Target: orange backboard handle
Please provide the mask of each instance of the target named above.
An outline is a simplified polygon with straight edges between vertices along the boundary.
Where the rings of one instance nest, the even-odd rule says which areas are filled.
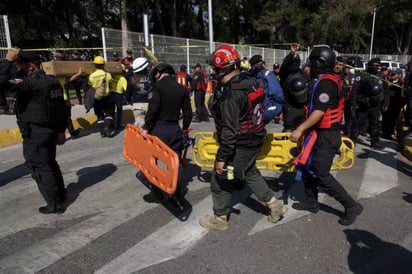
[[[179,166],[179,158],[175,151],[168,146],[157,137],[149,134],[144,137],[143,138],[141,129],[133,125],[128,125],[126,126],[124,138],[123,153],[124,157],[133,165],[141,171],[151,183],[158,187],[168,194],[171,195],[175,193],[177,185]]]

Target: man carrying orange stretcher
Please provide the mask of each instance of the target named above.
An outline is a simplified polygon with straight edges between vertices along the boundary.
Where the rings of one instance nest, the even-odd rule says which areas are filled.
[[[153,84],[153,90],[148,95],[149,102],[142,133],[143,137],[148,133],[157,137],[172,149],[173,149],[179,157],[182,153],[184,144],[182,135],[188,135],[188,131],[192,118],[192,111],[189,94],[182,86],[175,82],[175,72],[170,64],[160,63],[151,70],[150,74]],[[149,203],[160,203],[164,198],[163,191],[153,184],[151,184],[151,189],[150,193],[143,196],[144,200]],[[183,198],[184,193],[179,183],[181,180],[181,172],[178,172],[177,186],[174,195],[178,200]],[[183,114],[183,132],[180,127],[179,122],[179,117],[181,110]]]
[[[303,136],[303,146],[301,154],[296,157],[294,162],[297,166],[296,180],[302,178],[304,184],[306,196],[306,202],[292,204],[292,207],[297,210],[305,210],[316,214],[319,210],[318,196],[319,186],[323,189],[325,193],[331,196],[344,206],[345,212],[338,222],[342,225],[347,226],[352,224],[363,209],[362,205],[355,201],[332,175],[330,171],[334,156],[339,150],[341,144],[340,123],[342,119],[344,103],[344,98],[342,94],[342,84],[338,76],[332,72],[335,65],[336,59],[335,53],[327,46],[314,47],[309,57],[311,69],[312,77],[317,79],[313,87],[309,105],[307,119],[293,131],[290,137],[291,141],[296,142]]]

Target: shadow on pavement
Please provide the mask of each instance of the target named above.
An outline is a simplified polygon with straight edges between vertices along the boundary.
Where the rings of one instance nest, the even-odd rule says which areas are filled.
[[[179,220],[183,222],[188,219],[192,211],[192,206],[184,197],[187,191],[186,192],[185,184],[183,184],[182,189],[183,197],[179,199],[173,195],[169,195],[163,192],[164,200],[160,204],[166,208],[169,212]],[[147,187],[148,191],[152,190],[151,189],[151,184],[142,172],[138,171],[136,174],[136,178]]]
[[[348,266],[351,271],[356,274],[389,273],[394,273],[401,274],[412,273],[412,253],[407,249],[399,245],[384,241],[372,233],[364,230],[354,229],[346,229],[343,230],[346,235],[348,242],[351,244],[348,256]]]
[[[104,180],[108,177],[112,175],[118,168],[114,165],[109,163],[107,164],[103,164],[99,166],[91,167],[86,167],[79,170],[75,173],[78,175],[78,181],[75,183],[70,183],[67,187],[67,192],[68,198],[67,207],[75,201],[78,197],[81,192],[87,188],[92,186]]]
[[[406,202],[411,203],[412,203],[412,194],[410,193],[403,192],[404,196],[402,197]]]
[[[0,187],[6,185],[11,182],[29,174],[30,174],[30,171],[28,167],[24,164],[20,164],[5,171],[0,173]]]

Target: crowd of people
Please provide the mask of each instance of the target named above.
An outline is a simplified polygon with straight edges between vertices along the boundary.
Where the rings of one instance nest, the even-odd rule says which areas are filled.
[[[290,141],[302,143],[301,153],[295,158],[296,180],[303,180],[306,199],[291,205],[295,209],[317,213],[319,209],[318,194],[320,190],[334,198],[343,206],[344,213],[339,220],[340,225],[351,225],[362,212],[363,206],[354,200],[330,172],[333,159],[340,147],[342,134],[346,134],[356,143],[361,141],[360,135],[369,134],[371,149],[384,149],[381,139],[393,140],[401,135],[396,123],[402,111],[407,125],[412,124],[412,76],[408,73],[405,80],[399,70],[388,71],[376,57],[369,60],[366,72],[354,72],[350,62],[340,57],[328,46],[315,46],[303,65],[297,52],[301,45],[292,43],[288,54],[281,63],[275,63],[271,70],[266,69],[266,64],[261,54],[242,59],[236,49],[228,45],[219,46],[210,56],[207,64],[211,70],[209,75],[203,70],[201,64],[194,64],[192,76],[188,73],[186,65],[181,65],[178,72],[168,63],[152,63],[147,57],[134,57],[132,50],[127,50],[126,55],[122,60],[115,51],[112,61],[121,62],[122,74],[113,75],[105,69],[106,60],[98,54],[92,58],[96,70],[86,77],[80,67],[78,72],[59,81],[41,70],[41,56],[16,49],[9,50],[4,61],[0,65],[0,89],[15,92],[17,122],[23,137],[23,153],[46,204],[38,209],[43,214],[63,213],[67,194],[60,168],[56,161],[56,146],[65,143],[65,129],[74,137],[79,135],[71,123],[69,88],[75,90],[78,103],[94,109],[101,138],[112,137],[123,128],[122,121],[123,105],[139,100],[148,101],[148,108],[142,128],[143,136],[149,133],[158,137],[180,156],[191,123],[208,122],[212,117],[216,127],[216,135],[219,143],[210,184],[213,201],[213,216],[203,216],[199,221],[201,226],[209,229],[228,230],[231,209],[232,195],[236,185],[247,184],[259,200],[268,207],[270,222],[279,222],[289,209],[276,198],[256,167],[256,160],[261,150],[266,132],[265,125],[282,117],[283,121],[283,132],[290,132]],[[151,185],[149,193],[142,197],[147,203],[158,203],[170,197],[155,185]],[[173,197],[182,200],[185,194],[180,170],[177,190]],[[83,60],[84,52],[73,51],[72,61]],[[64,53],[56,51],[53,57],[55,61],[64,60]],[[205,98],[207,91],[213,94],[206,105]],[[62,114],[60,106],[62,102],[67,111]],[[190,104],[193,96],[195,109]]]

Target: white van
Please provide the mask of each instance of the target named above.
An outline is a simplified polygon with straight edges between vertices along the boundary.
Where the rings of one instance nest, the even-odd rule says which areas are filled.
[[[381,61],[381,67],[385,66],[390,71],[395,70],[400,68],[400,64],[399,62],[389,61]]]

